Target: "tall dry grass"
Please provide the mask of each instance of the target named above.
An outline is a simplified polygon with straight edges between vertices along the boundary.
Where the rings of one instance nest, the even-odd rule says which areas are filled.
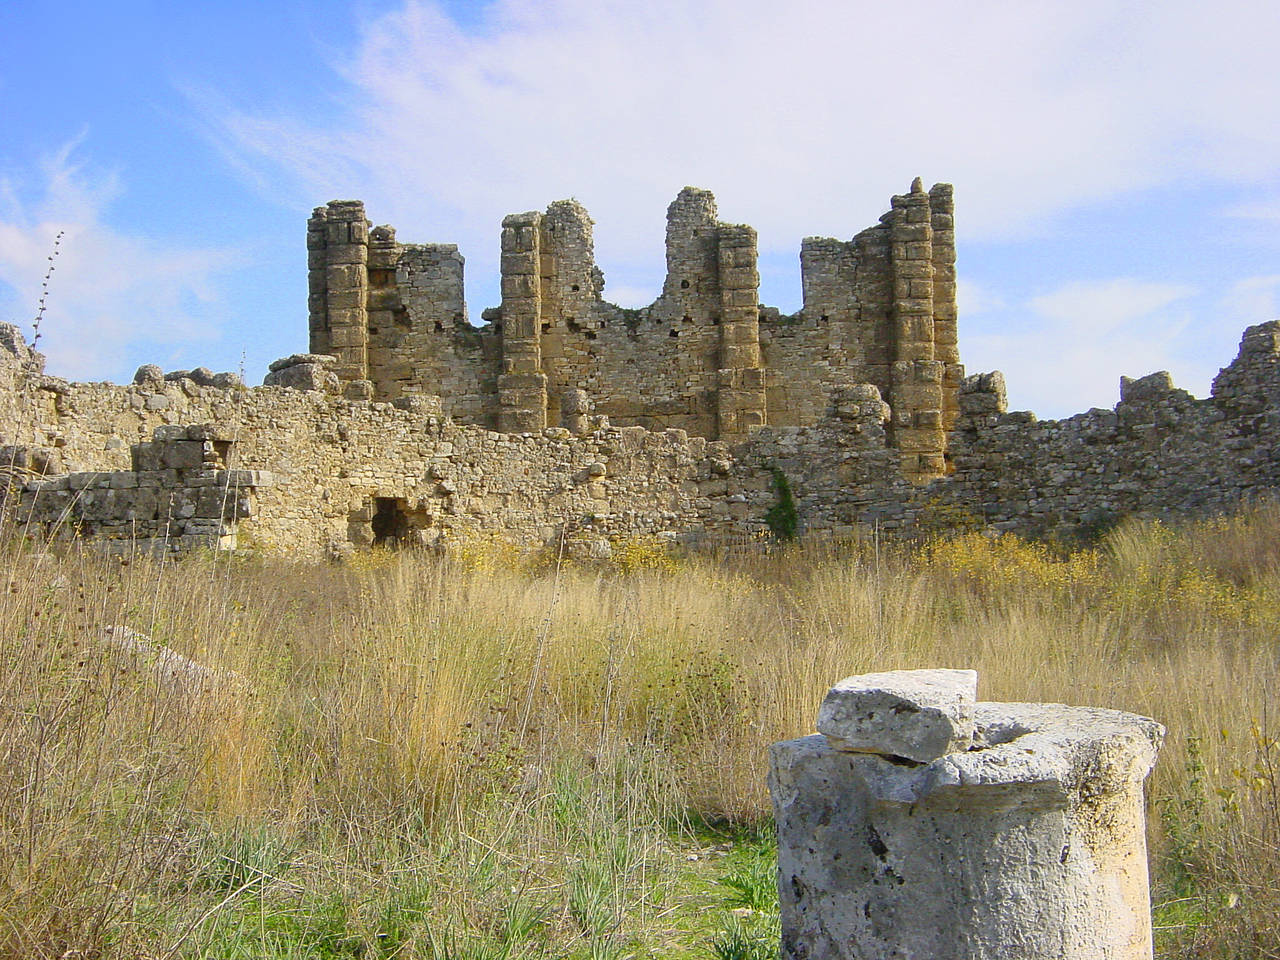
[[[821,695],[841,675],[933,665],[977,668],[983,699],[1056,701],[1114,707],[1155,716],[1169,727],[1169,741],[1149,787],[1159,924],[1169,955],[1273,956],[1279,907],[1273,698],[1280,667],[1275,627],[1280,610],[1280,512],[1266,505],[1202,525],[1126,525],[1097,549],[1065,554],[1012,538],[961,537],[920,547],[862,544],[777,550],[728,562],[671,556],[661,544],[624,544],[625,565],[520,568],[508,549],[476,549],[456,560],[371,553],[344,567],[202,557],[179,564],[101,559],[75,549],[58,556],[12,536],[4,545],[0,621],[0,956],[677,956],[671,918],[684,894],[672,840],[700,820],[758,821],[768,817],[765,745],[810,731]],[[200,683],[180,682],[163,670],[162,644],[211,669]],[[153,639],[156,655],[131,655],[103,631],[106,625],[130,627]]]

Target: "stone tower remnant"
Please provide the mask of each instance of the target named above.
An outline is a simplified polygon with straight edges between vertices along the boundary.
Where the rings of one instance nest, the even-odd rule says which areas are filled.
[[[849,240],[805,239],[800,256],[805,305],[794,317],[760,305],[757,236],[750,226],[720,222],[711,192],[686,186],[667,209],[666,278],[657,301],[640,310],[623,309],[603,299],[603,275],[594,262],[591,218],[572,199],[504,218],[501,231],[501,306],[483,312],[484,325],[471,328],[462,296],[462,260],[454,246],[399,244],[391,227],[372,227],[359,201],[335,201],[316,209],[308,224],[310,353],[336,357],[332,369],[347,396],[389,402],[413,394],[439,395],[452,418],[510,433],[534,433],[555,426],[585,401],[616,425],[682,429],[694,436],[740,443],[762,426],[806,427],[825,420],[852,387],[872,383],[889,405],[886,441],[901,452],[900,469],[909,481],[921,483],[948,473],[946,433],[957,419],[963,371],[957,355],[952,188],[942,183],[925,192],[918,179],[875,226]]]
[[[950,960],[1151,960],[1152,948],[1142,783],[1154,765],[1165,731],[1154,721],[1119,711],[1049,704],[976,702],[977,673],[966,670],[913,670],[849,677],[830,689],[818,715],[819,734],[772,745],[770,781],[779,834],[779,881],[783,960],[887,960],[892,957]]]

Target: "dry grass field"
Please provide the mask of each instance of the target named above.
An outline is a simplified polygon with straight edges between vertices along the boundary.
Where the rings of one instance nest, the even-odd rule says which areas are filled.
[[[772,957],[776,950],[765,745],[811,731],[819,700],[832,681],[855,672],[933,666],[977,668],[982,699],[1055,701],[1120,708],[1156,717],[1170,729],[1166,748],[1148,786],[1155,922],[1162,957],[1280,957],[1280,508],[1259,505],[1232,517],[1188,525],[1128,524],[1076,551],[971,533],[914,545],[861,542],[681,558],[656,541],[617,544],[612,561],[590,566],[523,560],[501,540],[473,546],[450,558],[372,552],[342,566],[211,556],[175,563],[97,558],[72,548],[55,554],[9,531],[0,564],[0,956],[53,958],[485,958]]]

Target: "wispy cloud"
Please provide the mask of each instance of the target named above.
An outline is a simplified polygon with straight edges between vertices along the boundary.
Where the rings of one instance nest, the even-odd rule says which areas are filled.
[[[1006,303],[998,293],[975,281],[962,277],[957,279],[956,291],[957,305],[960,315],[966,317],[988,313],[1004,307]]]
[[[1184,354],[1182,340],[1192,318],[1186,301],[1197,292],[1190,285],[1119,278],[1102,281],[1071,283],[1032,299],[1016,312],[1010,311],[1001,333],[969,336],[965,344],[970,357],[982,357],[983,368],[1017,370],[1020,376],[1011,383],[1011,404],[1051,416],[1065,416],[1096,405],[1116,403],[1120,376],[1141,376],[1159,369],[1169,369],[1179,385],[1206,383],[1211,371],[1199,368],[1204,358],[1188,359]]]
[[[1280,273],[1245,278],[1234,283],[1222,298],[1220,309],[1222,319],[1234,327],[1241,327],[1280,318]]]
[[[0,318],[21,324],[28,336],[56,235],[63,233],[38,347],[49,356],[51,372],[70,377],[110,375],[120,380],[133,374],[121,366],[128,345],[146,342],[162,348],[218,337],[219,326],[217,274],[238,264],[238,254],[226,249],[184,247],[122,232],[107,223],[107,212],[123,190],[116,175],[92,172],[76,159],[82,137],[41,162],[39,169],[0,178]]]
[[[1055,4],[986,0],[918,3],[908,18],[891,5],[808,0],[782,5],[770,0],[497,0],[481,32],[465,32],[432,1],[409,0],[401,9],[368,22],[351,52],[334,67],[348,82],[346,98],[320,123],[224,105],[204,112],[212,134],[241,164],[279,185],[281,174],[316,203],[338,196],[364,196],[375,219],[395,219],[404,237],[461,242],[472,272],[495,273],[497,223],[503,214],[574,194],[596,217],[599,258],[624,286],[653,287],[666,203],[685,182],[714,188],[725,216],[757,225],[764,250],[794,251],[807,232],[846,236],[876,218],[887,192],[903,189],[914,174],[957,182],[965,237],[1005,238],[1039,226],[1052,213],[1144,186],[1202,178],[1263,178],[1280,172],[1280,125],[1262,122],[1280,98],[1280,72],[1271,68],[1280,7],[1269,0],[1229,0],[1209,6],[1190,0],[1170,0],[1153,16],[1147,4],[1094,0]]]

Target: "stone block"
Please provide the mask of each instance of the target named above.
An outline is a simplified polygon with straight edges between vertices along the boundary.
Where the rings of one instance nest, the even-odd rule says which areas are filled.
[[[164,374],[162,369],[158,366],[154,364],[145,364],[138,367],[133,378],[133,383],[139,385],[153,386],[163,383],[164,379]]]
[[[532,275],[516,274],[514,275],[504,275],[501,280],[501,295],[504,300],[519,298],[533,298],[539,296],[540,289],[537,277]]]
[[[1121,376],[1120,393],[1121,402],[1139,402],[1163,399],[1176,392],[1171,374],[1167,371],[1160,371],[1138,379]]]
[[[289,367],[301,364],[317,364],[322,365],[335,363],[337,359],[329,354],[296,354],[273,361],[269,366],[269,372],[276,372]]]
[[[829,690],[818,714],[817,728],[839,751],[866,752],[908,759],[921,764],[953,751],[967,748],[974,736],[973,711],[976,698],[977,675],[975,671],[934,669],[869,674],[844,678]]]
[[[756,289],[759,285],[759,275],[754,266],[735,266],[721,269],[720,280],[723,289]]]
[[[362,325],[353,323],[334,324],[331,328],[329,334],[330,346],[345,360],[349,361],[353,347],[362,351],[366,346],[368,338],[366,329]]]
[[[162,444],[160,453],[163,467],[167,469],[188,470],[200,467],[204,463],[205,443],[200,441],[176,440]]]
[[[342,387],[342,394],[346,399],[354,401],[370,401],[374,396],[374,386],[371,380],[360,378],[349,380]]]
[[[721,362],[724,366],[720,369],[749,368],[758,367],[760,356],[759,346],[757,342],[748,341],[743,343],[725,343],[721,349]]]
[[[500,263],[501,273],[505,275],[533,274],[539,266],[537,257],[533,251],[521,251],[502,254]]]
[[[312,390],[331,394],[339,392],[340,382],[336,374],[329,369],[329,364],[311,363],[302,363],[283,367],[268,373],[264,380],[264,386],[287,387],[298,390]]]
[[[230,442],[236,439],[238,431],[236,425],[228,423],[203,423],[188,426],[186,432],[188,440]]]

